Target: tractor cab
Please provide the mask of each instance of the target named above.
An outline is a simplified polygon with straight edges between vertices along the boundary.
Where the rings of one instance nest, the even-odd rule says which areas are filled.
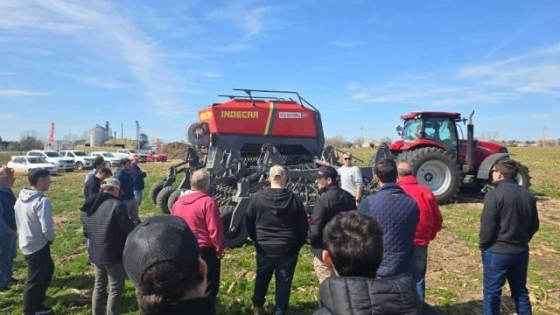
[[[404,127],[400,128],[400,133],[402,140],[401,145],[408,149],[412,147],[427,146],[431,146],[440,148],[450,153],[453,157],[457,157],[459,142],[456,123],[461,120],[460,114],[456,113],[430,112],[414,112],[401,117],[404,121]],[[392,146],[392,150],[398,151],[398,148]]]

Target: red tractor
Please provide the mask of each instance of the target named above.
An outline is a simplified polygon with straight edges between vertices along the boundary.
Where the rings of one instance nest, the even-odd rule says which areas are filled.
[[[459,133],[463,136],[459,122],[467,123],[467,119],[461,117],[461,113],[449,112],[431,112],[423,111],[406,114],[400,117],[404,122],[404,127],[398,126],[397,131],[402,139],[398,140],[391,144],[382,144],[376,156],[376,160],[382,157],[396,156],[398,161],[405,161],[410,164],[419,183],[429,187],[436,196],[440,204],[452,201],[459,190],[466,193],[477,193],[491,183],[491,169],[498,160],[509,157],[507,148],[498,144],[474,139],[474,127],[472,123],[472,118],[474,111],[469,116],[467,128],[467,140],[461,140]],[[521,165],[517,179],[518,183],[526,188],[530,186],[530,178],[528,168]]]

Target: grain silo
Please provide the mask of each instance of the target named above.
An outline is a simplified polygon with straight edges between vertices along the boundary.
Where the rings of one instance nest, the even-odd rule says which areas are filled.
[[[90,146],[102,146],[105,140],[106,134],[107,133],[105,129],[105,128],[102,127],[98,125],[90,131]]]

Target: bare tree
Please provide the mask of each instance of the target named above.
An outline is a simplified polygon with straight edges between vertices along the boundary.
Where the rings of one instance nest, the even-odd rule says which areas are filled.
[[[90,130],[86,130],[82,132],[79,138],[79,140],[89,140],[90,138]]]
[[[338,135],[332,138],[327,138],[325,141],[325,145],[328,146],[332,146],[336,148],[340,148],[345,146],[345,143],[349,142],[341,135]],[[350,145],[351,147],[351,142]]]
[[[75,134],[69,133],[64,135],[63,140],[70,141],[68,142],[74,143],[78,140],[78,136]]]
[[[388,136],[383,136],[385,137],[381,138],[380,142],[383,143],[387,142],[390,143],[392,142],[392,138]]]
[[[362,147],[363,146],[365,142],[365,138],[360,136],[361,137],[357,137],[354,141],[354,146],[358,147]]]
[[[40,137],[38,131],[34,130],[25,130],[20,133],[20,139],[23,139],[21,140],[31,137],[37,139],[41,138]]]

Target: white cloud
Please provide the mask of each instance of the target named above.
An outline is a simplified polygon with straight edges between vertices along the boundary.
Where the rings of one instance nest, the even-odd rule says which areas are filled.
[[[176,103],[173,91],[173,84],[181,81],[179,77],[166,65],[164,49],[158,45],[156,41],[145,34],[121,13],[110,2],[82,2],[78,3],[59,0],[36,0],[32,2],[10,0],[1,2],[0,11],[4,12],[0,21],[0,30],[10,31],[13,38],[22,37],[59,36],[72,39],[77,43],[86,47],[93,53],[104,58],[114,59],[116,64],[123,64],[131,75],[145,87],[146,94],[150,96],[153,103],[163,111]],[[86,83],[106,88],[119,88],[118,84],[91,79]]]
[[[9,90],[0,90],[0,96],[11,96],[15,97],[20,96],[49,96],[52,94],[50,93],[33,91],[25,90],[11,89]]]
[[[7,120],[14,120],[19,118],[18,115],[14,114],[0,114],[0,120],[4,121]]]
[[[262,6],[250,7],[250,1],[230,1],[228,6],[218,10],[214,10],[210,15],[210,19],[220,19],[228,21],[238,28],[244,31],[246,37],[251,37],[259,34],[274,24],[273,19],[265,15],[272,11],[272,6]]]
[[[459,68],[453,73],[442,73],[419,76],[401,75],[388,82],[369,86],[353,82],[348,84],[346,89],[352,100],[365,103],[414,104],[432,106],[454,106],[476,104],[493,104],[508,100],[515,100],[528,93],[545,95],[551,97],[560,97],[560,45],[555,45],[491,63],[467,66]]]
[[[93,77],[82,77],[78,76],[76,78],[86,84],[106,89],[115,90],[124,88],[128,86],[129,84],[121,82],[111,81],[113,80],[104,79]]]
[[[470,66],[465,67],[458,70],[458,77],[464,79],[476,81],[485,86],[499,87],[506,90],[522,93],[539,93],[553,95],[558,95],[560,92],[560,44],[546,48],[529,52],[525,54],[494,63]]]

